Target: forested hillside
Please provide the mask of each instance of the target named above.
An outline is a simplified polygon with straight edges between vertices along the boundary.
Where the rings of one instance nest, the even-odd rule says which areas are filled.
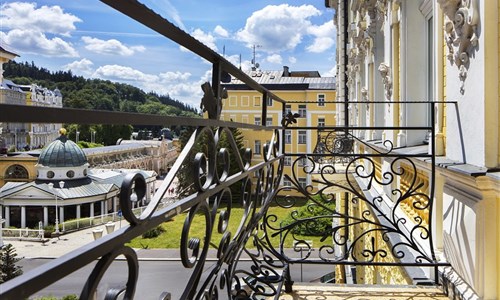
[[[71,71],[63,71],[51,72],[44,68],[38,67],[32,62],[19,63],[11,61],[4,65],[4,77],[13,81],[18,84],[30,84],[34,83],[52,90],[56,88],[60,90],[63,96],[63,107],[90,109],[157,114],[166,115],[180,115],[180,116],[197,114],[197,110],[177,100],[173,99],[168,95],[158,95],[154,93],[146,93],[140,89],[130,85],[98,79],[87,79],[81,76],[74,76]]]
[[[63,71],[51,72],[44,68],[38,67],[33,63],[18,63],[14,61],[4,64],[4,77],[20,85],[36,84],[52,90],[59,89],[63,96],[63,106],[69,108],[91,109],[164,115],[173,116],[187,116],[196,117],[200,115],[196,108],[191,107],[177,100],[173,99],[168,95],[158,95],[154,93],[146,93],[142,90],[128,84],[112,82],[108,80],[90,79],[73,75],[71,71]],[[162,126],[139,126],[87,125],[65,124],[70,138],[74,140],[77,131],[81,142],[90,141],[92,132],[95,132],[95,140],[98,144],[113,145],[120,138],[129,139],[133,131],[150,132],[153,137],[158,137]],[[171,128],[176,135],[181,135],[182,127]]]

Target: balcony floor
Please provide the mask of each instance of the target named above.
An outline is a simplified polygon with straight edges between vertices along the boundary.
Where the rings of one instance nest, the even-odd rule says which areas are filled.
[[[315,300],[319,299],[326,300],[340,299],[359,300],[382,300],[386,299],[395,300],[402,300],[406,299],[417,300],[440,299],[444,300],[449,298],[445,295],[443,291],[436,287],[404,286],[373,286],[333,285],[320,285],[314,284],[295,283],[291,294],[283,294],[278,298],[281,300]]]

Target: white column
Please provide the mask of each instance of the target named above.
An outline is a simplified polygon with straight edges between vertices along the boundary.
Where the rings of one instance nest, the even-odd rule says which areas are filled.
[[[21,228],[25,228],[26,226],[26,208],[25,206],[21,206]]]
[[[64,215],[64,207],[60,206],[59,209],[59,224],[62,224],[62,230],[64,233],[65,229],[64,220],[65,220]]]
[[[48,208],[49,207],[45,206],[43,208],[43,222],[44,226],[48,226]]]
[[[100,212],[101,210],[101,216],[105,214],[105,201],[101,201],[101,207]]]
[[[5,228],[11,227],[10,226],[10,208],[9,206],[5,206]]]
[[[81,218],[81,205],[77,205],[76,208],[76,218],[79,219]]]
[[[90,203],[90,216],[91,218],[94,217],[94,203]]]

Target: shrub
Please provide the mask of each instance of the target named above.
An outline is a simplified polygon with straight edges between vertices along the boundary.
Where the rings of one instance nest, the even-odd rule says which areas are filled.
[[[330,232],[332,228],[332,220],[331,216],[335,208],[335,201],[330,201],[326,202],[319,197],[315,197],[315,202],[311,200],[302,206],[295,210],[294,218],[289,214],[282,222],[282,227],[293,224],[295,224],[291,231],[292,233],[304,236],[323,236],[326,232]],[[324,208],[316,203],[320,203],[327,208]],[[310,220],[306,220],[312,217],[317,217]]]
[[[64,296],[61,300],[77,300],[79,299],[78,295],[74,294],[72,294]]]
[[[149,239],[158,237],[158,236],[164,232],[165,232],[165,229],[160,225],[155,228],[149,230],[142,234],[142,238],[146,238]]]

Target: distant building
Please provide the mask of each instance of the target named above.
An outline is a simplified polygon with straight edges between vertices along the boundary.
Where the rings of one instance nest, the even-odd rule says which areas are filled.
[[[121,184],[125,175],[131,172],[139,172],[145,177],[147,185],[147,192],[144,201],[136,205],[146,204],[150,199],[156,179],[157,173],[153,171],[146,171],[135,169],[91,169],[85,154],[77,145],[66,137],[64,129],[59,138],[54,141],[41,151],[36,168],[36,177],[34,181],[24,182],[8,181],[0,190],[1,218],[5,219],[5,226],[23,227],[36,227],[40,221],[45,226],[55,223],[57,207],[59,209],[58,216],[60,224],[66,220],[83,218],[115,212],[119,210],[119,196]],[[19,165],[9,168],[21,178],[28,176],[26,169]]]
[[[311,130],[294,130],[293,127],[316,126],[321,127],[327,124],[336,124],[336,104],[332,102],[336,101],[336,77],[321,77],[318,71],[291,71],[285,65],[282,71],[270,71],[252,70],[247,73],[253,79],[276,95],[292,103],[285,106],[269,99],[262,99],[262,94],[249,88],[240,81],[233,78],[231,82],[224,85],[228,93],[228,98],[223,100],[223,112],[221,116],[221,120],[269,126],[276,126],[280,125],[284,117],[283,113],[298,113],[297,123],[290,125],[290,130],[286,130],[282,138],[285,142],[285,150],[289,153],[313,153],[317,143],[317,136],[313,134]],[[263,145],[271,139],[273,131],[258,131],[242,129],[244,146],[252,149],[254,158],[259,161],[263,153]],[[311,175],[304,172],[304,167],[308,164],[307,159],[301,159],[295,166],[300,183],[304,188],[307,184],[311,184]],[[297,158],[285,157],[285,168],[284,173],[290,174],[293,167],[293,161]],[[267,107],[266,121],[262,119],[262,110],[265,103]],[[291,186],[291,182],[287,178],[282,178],[282,186]]]
[[[3,79],[3,64],[10,61],[18,55],[5,49],[0,46],[0,103],[19,105],[47,106],[52,107],[62,107],[62,94],[58,89],[52,90],[47,89],[34,84],[30,85],[19,85],[9,80]],[[5,123],[0,122],[0,155],[5,153],[10,149],[15,151],[26,150],[37,148],[41,148],[55,139],[61,124],[47,124]]]

